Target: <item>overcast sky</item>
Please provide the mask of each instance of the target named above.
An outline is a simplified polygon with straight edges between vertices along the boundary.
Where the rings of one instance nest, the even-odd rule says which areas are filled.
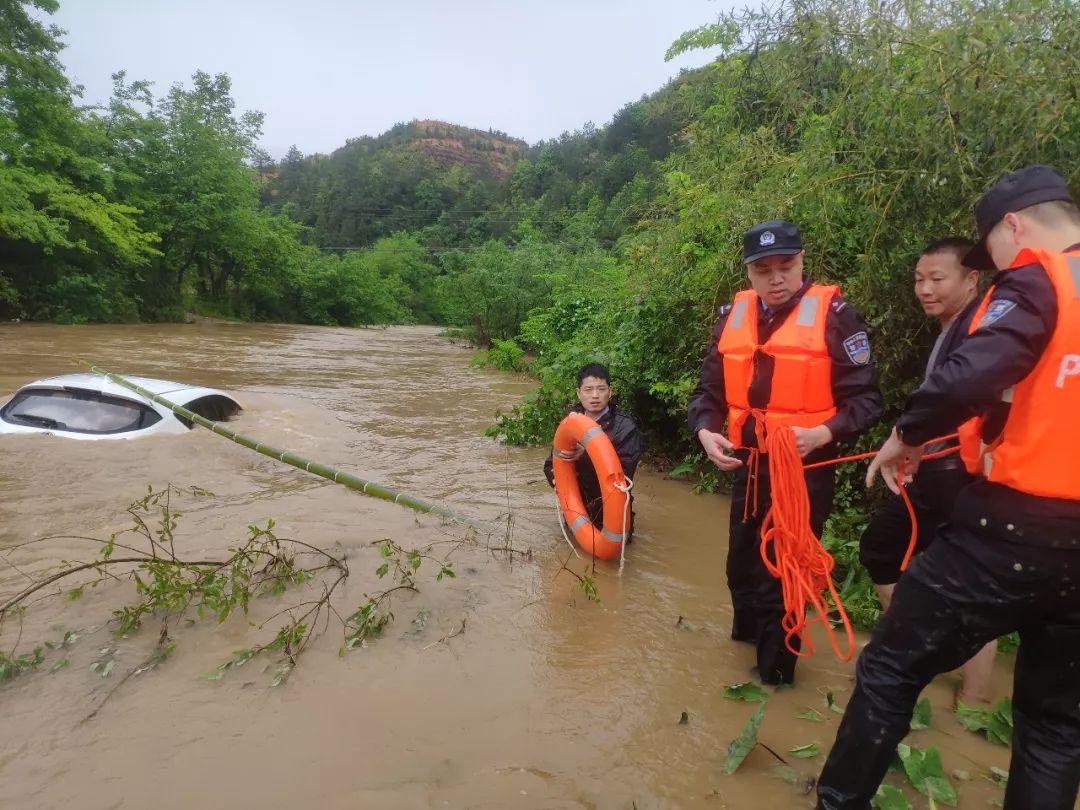
[[[110,95],[110,74],[123,68],[131,79],[151,79],[159,95],[197,70],[230,74],[238,109],[258,109],[266,114],[262,147],[279,159],[293,142],[305,153],[332,151],[350,137],[379,134],[397,122],[432,117],[481,129],[496,128],[534,143],[591,122],[602,125],[623,105],[659,88],[681,68],[704,64],[715,55],[698,51],[665,64],[664,51],[683,31],[714,21],[730,0],[306,0],[63,0],[54,22],[67,31],[62,58],[70,78],[85,87],[85,102],[101,102]]]

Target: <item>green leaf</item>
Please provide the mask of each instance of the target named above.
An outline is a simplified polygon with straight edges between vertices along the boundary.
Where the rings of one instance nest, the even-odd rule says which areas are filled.
[[[767,701],[769,696],[760,686],[752,682],[745,682],[726,687],[723,694],[725,698],[750,702],[758,701],[763,702]]]
[[[929,728],[931,717],[931,707],[928,699],[923,699],[916,705],[911,722],[911,730],[923,730]]]
[[[69,601],[75,601],[81,598],[83,594],[83,586],[79,586],[71,589],[66,592],[66,596]]]
[[[745,724],[739,737],[731,741],[729,745],[725,772],[730,775],[735,773],[747,756],[757,744],[757,737],[764,715],[766,703],[762,702]]]
[[[388,572],[389,567],[388,563],[384,563],[376,570],[376,574],[379,578],[383,578]]]
[[[829,709],[836,713],[843,714],[844,709],[836,703],[833,693],[830,691],[826,693],[826,700]]]
[[[881,785],[878,790],[873,800],[873,807],[879,810],[911,810],[911,806],[904,794],[898,789],[890,785]]]
[[[948,806],[956,807],[957,795],[951,783],[943,772],[939,750],[932,748],[923,750],[900,744],[897,748],[897,752],[903,764],[904,770],[913,787],[921,793]]]
[[[687,462],[683,462],[672,469],[670,473],[672,477],[686,474],[692,472],[694,468],[693,463]]]
[[[811,758],[817,756],[820,752],[820,747],[815,743],[810,743],[790,748],[788,753],[797,758]]]
[[[66,668],[70,665],[70,659],[64,658],[54,663],[49,671],[54,673],[60,670]]]
[[[789,785],[795,785],[798,781],[799,777],[797,771],[789,765],[783,764],[776,764],[770,769],[773,774],[777,776]]]
[[[997,784],[1003,788],[1007,786],[1010,772],[992,765],[989,770],[994,778],[995,784]]]
[[[796,714],[796,718],[807,720],[813,722],[824,722],[824,717],[817,711],[811,708],[806,711]]]
[[[956,711],[957,717],[963,726],[974,733],[984,733],[987,739],[992,742],[1007,747],[1011,745],[1013,727],[1012,718],[1012,706],[1011,699],[1005,698],[992,709],[985,707],[971,706],[963,704],[959,704]]]

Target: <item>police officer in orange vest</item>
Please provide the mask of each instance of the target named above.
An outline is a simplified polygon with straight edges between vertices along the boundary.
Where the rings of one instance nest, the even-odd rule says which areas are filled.
[[[878,473],[895,492],[898,474],[911,476],[926,441],[961,427],[961,451],[968,468],[981,477],[959,494],[951,518],[932,545],[900,579],[891,604],[857,663],[857,682],[818,786],[819,810],[865,810],[869,805],[909,724],[919,693],[936,675],[954,669],[993,638],[1018,630],[1021,640],[1014,673],[1013,751],[1004,807],[1014,810],[1072,810],[1080,787],[1080,213],[1063,179],[1048,166],[1032,166],[1004,177],[981,198],[974,210],[981,241],[963,261],[967,266],[1001,270],[973,320],[971,334],[909,399],[892,435],[872,463],[866,479],[869,485]]]
[[[760,529],[770,501],[768,458],[763,454],[765,431],[782,424],[793,427],[799,452],[808,464],[835,456],[837,443],[853,440],[880,417],[882,403],[864,320],[841,296],[838,287],[813,284],[804,277],[804,253],[799,228],[787,221],[768,221],[752,227],[744,236],[744,261],[752,289],[739,293],[732,304],[722,307],[697,387],[689,401],[689,426],[713,462],[721,469],[734,472],[726,574],[734,612],[731,638],[757,645],[757,676],[766,684],[793,683],[796,656],[786,647],[781,621],[784,611],[780,582],[767,571],[760,555]],[[819,535],[833,504],[834,470],[828,466],[807,472],[812,527]]]

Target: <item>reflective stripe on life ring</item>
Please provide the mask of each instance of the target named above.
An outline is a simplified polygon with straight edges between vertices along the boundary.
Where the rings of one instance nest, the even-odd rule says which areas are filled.
[[[598,528],[591,521],[584,503],[576,473],[575,462],[566,461],[553,454],[553,468],[556,490],[563,518],[576,541],[588,555],[604,560],[619,559],[622,547],[628,493],[618,488],[616,484],[623,485],[626,479],[618,456],[610,440],[596,421],[581,413],[573,412],[566,417],[557,428],[553,443],[554,450],[568,453],[580,442],[597,472],[603,503],[603,526]]]

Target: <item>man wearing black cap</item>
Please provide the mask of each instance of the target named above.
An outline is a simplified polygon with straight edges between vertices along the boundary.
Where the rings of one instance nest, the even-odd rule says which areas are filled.
[[[1022,638],[1014,674],[1013,751],[1004,807],[1016,810],[1064,810],[1075,807],[1080,778],[1080,214],[1063,179],[1047,166],[1033,166],[1006,176],[982,197],[975,209],[981,241],[963,260],[969,266],[1001,270],[973,321],[972,333],[909,399],[892,435],[870,467],[868,486],[879,472],[893,491],[901,463],[909,473],[918,463],[923,442],[961,428],[961,446],[966,466],[980,477],[959,495],[951,518],[930,548],[901,577],[890,606],[857,664],[857,682],[818,786],[819,810],[867,809],[909,724],[920,691],[937,675],[957,667],[988,641],[1016,630]]]
[[[744,260],[751,288],[738,294],[732,304],[722,307],[697,387],[689,401],[689,426],[718,468],[734,472],[726,574],[733,605],[732,639],[756,644],[758,677],[766,684],[793,683],[796,656],[787,648],[781,622],[784,612],[781,585],[766,569],[759,552],[761,521],[769,509],[770,477],[761,439],[767,430],[783,424],[793,428],[799,453],[810,463],[836,456],[836,443],[852,440],[878,420],[882,408],[865,323],[835,287],[815,285],[803,277],[804,253],[798,227],[786,221],[766,221],[752,228],[744,235]],[[834,471],[828,466],[807,472],[812,527],[819,536],[833,503]]]

